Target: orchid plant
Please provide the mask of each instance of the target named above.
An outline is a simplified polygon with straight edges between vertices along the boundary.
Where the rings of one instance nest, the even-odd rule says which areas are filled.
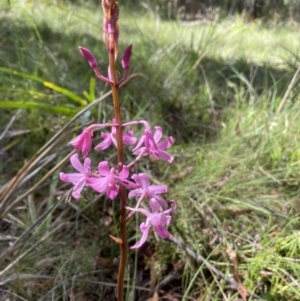
[[[152,155],[154,158],[172,163],[174,157],[166,151],[174,142],[173,138],[162,139],[162,127],[155,126],[154,131],[146,120],[131,121],[123,123],[120,109],[119,90],[121,84],[128,78],[133,45],[128,46],[123,53],[121,61],[124,72],[123,78],[119,80],[116,71],[116,63],[118,52],[118,45],[119,29],[118,25],[119,13],[118,3],[114,0],[102,0],[102,6],[104,14],[103,31],[103,39],[108,51],[109,63],[107,78],[101,74],[98,68],[97,60],[90,50],[83,47],[79,47],[80,54],[86,59],[98,78],[111,86],[114,109],[114,115],[111,123],[93,124],[87,127],[80,135],[70,142],[74,149],[80,151],[84,160],[82,164],[77,153],[71,156],[70,160],[71,164],[77,172],[73,173],[60,173],[60,179],[65,182],[69,182],[73,184],[72,196],[76,199],[80,199],[82,190],[87,186],[98,193],[105,193],[107,198],[113,200],[120,198],[120,238],[112,237],[120,246],[121,255],[119,264],[117,301],[123,301],[123,286],[127,255],[128,244],[127,243],[126,224],[134,214],[140,213],[146,217],[146,221],[141,223],[140,230],[142,234],[140,240],[130,248],[136,249],[141,247],[147,239],[151,226],[162,239],[169,239],[171,235],[167,228],[171,221],[171,214],[176,208],[176,203],[173,199],[168,203],[161,195],[167,192],[167,185],[152,185],[148,175],[144,173],[131,174],[130,169],[146,156]],[[98,164],[97,172],[92,170],[91,160],[88,156],[92,148],[93,133],[100,130],[103,140],[93,148],[98,151],[106,150],[112,145],[116,148],[118,161],[114,164],[104,160]],[[135,159],[131,162],[124,162],[124,146],[131,147]],[[134,126],[143,126],[142,137],[135,137],[132,129],[126,130]],[[133,198],[137,199],[135,207],[130,207],[126,204],[128,199]],[[110,128],[110,132],[101,132],[105,128]]]

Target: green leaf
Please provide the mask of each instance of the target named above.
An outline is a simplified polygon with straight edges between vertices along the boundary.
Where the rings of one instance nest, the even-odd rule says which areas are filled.
[[[80,105],[83,106],[87,105],[87,101],[81,98],[81,97],[69,90],[59,86],[51,82],[47,81],[44,80],[39,77],[23,72],[18,71],[3,67],[0,67],[0,71],[6,73],[12,74],[17,76],[21,76],[41,83],[46,87],[64,95],[68,97]]]
[[[95,96],[95,92],[96,82],[95,78],[91,78],[90,80],[89,87],[89,93],[86,91],[83,92],[84,95],[89,102],[91,102],[96,98]]]
[[[95,78],[92,77],[90,80],[89,89],[89,94],[91,99],[90,102],[94,100],[96,98],[95,94],[96,88],[96,82]]]
[[[92,100],[90,97],[90,95],[87,91],[83,91],[83,94],[90,103]]]
[[[46,87],[51,89],[64,95],[68,97],[73,100],[73,101],[78,103],[83,106],[87,105],[87,104],[86,100],[82,99],[81,97],[69,90],[56,85],[53,83],[46,81],[43,82],[43,83]]]
[[[0,108],[9,108],[9,109],[13,108],[34,109],[38,108],[48,110],[54,112],[61,113],[59,114],[73,115],[78,112],[79,108],[77,109],[69,108],[61,106],[54,106],[40,103],[33,101],[25,101],[27,102],[21,101],[8,101],[0,100]]]

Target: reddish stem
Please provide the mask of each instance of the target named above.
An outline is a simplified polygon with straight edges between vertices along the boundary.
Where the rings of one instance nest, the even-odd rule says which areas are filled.
[[[120,259],[118,275],[117,290],[117,297],[118,301],[123,301],[123,296],[124,280],[128,249],[127,237],[126,228],[126,190],[124,186],[120,184],[119,197],[120,195],[120,236],[121,240],[120,249]],[[119,173],[122,169],[124,164],[124,154],[122,128],[122,123],[120,107],[119,92],[119,87],[116,73],[115,62],[115,55],[114,51],[109,52],[109,62],[112,80],[112,84],[111,85],[113,101],[114,109],[114,116],[117,124],[116,129],[117,153],[118,159],[118,163]]]

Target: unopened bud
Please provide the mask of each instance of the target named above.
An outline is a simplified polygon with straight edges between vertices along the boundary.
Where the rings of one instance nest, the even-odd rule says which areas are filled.
[[[97,69],[98,66],[97,61],[95,57],[92,53],[91,51],[86,48],[80,46],[79,49],[79,50],[81,54],[87,61],[92,69]]]
[[[123,70],[124,68],[127,72],[129,70],[130,66],[130,61],[132,53],[132,45],[129,45],[124,51],[122,57],[122,64]]]

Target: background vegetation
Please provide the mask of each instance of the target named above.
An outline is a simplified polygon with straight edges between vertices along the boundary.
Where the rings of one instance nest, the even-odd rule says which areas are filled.
[[[248,300],[300,300],[299,199],[300,151],[299,128],[299,58],[298,1],[285,1],[270,11],[266,0],[259,15],[254,15],[253,0],[241,9],[228,5],[230,1],[203,1],[199,8],[189,8],[193,2],[136,2],[121,3],[120,50],[133,43],[132,72],[139,75],[122,89],[123,112],[126,119],[142,117],[163,125],[165,131],[176,139],[176,144],[172,150],[176,160],[171,167],[154,161],[143,166],[163,183],[170,184],[168,199],[176,199],[179,205],[170,231],[190,249],[206,258],[221,272],[239,282],[239,292],[184,250],[181,246],[152,237],[144,249],[130,253],[126,294],[127,300],[158,300],[157,295],[151,299],[154,287],[162,300],[243,300],[243,287],[251,294]],[[0,198],[0,300],[114,300],[118,247],[107,235],[117,235],[117,215],[112,202],[86,192],[83,200],[67,202],[70,187],[58,181],[58,172],[69,168],[66,163],[71,150],[67,143],[89,123],[111,120],[112,106],[106,85],[95,81],[93,73],[77,51],[79,44],[94,51],[102,71],[107,69],[107,57],[102,41],[102,13],[97,1],[14,1],[0,3]],[[138,238],[137,221],[129,226],[130,245]],[[115,154],[99,154],[98,160]]]

